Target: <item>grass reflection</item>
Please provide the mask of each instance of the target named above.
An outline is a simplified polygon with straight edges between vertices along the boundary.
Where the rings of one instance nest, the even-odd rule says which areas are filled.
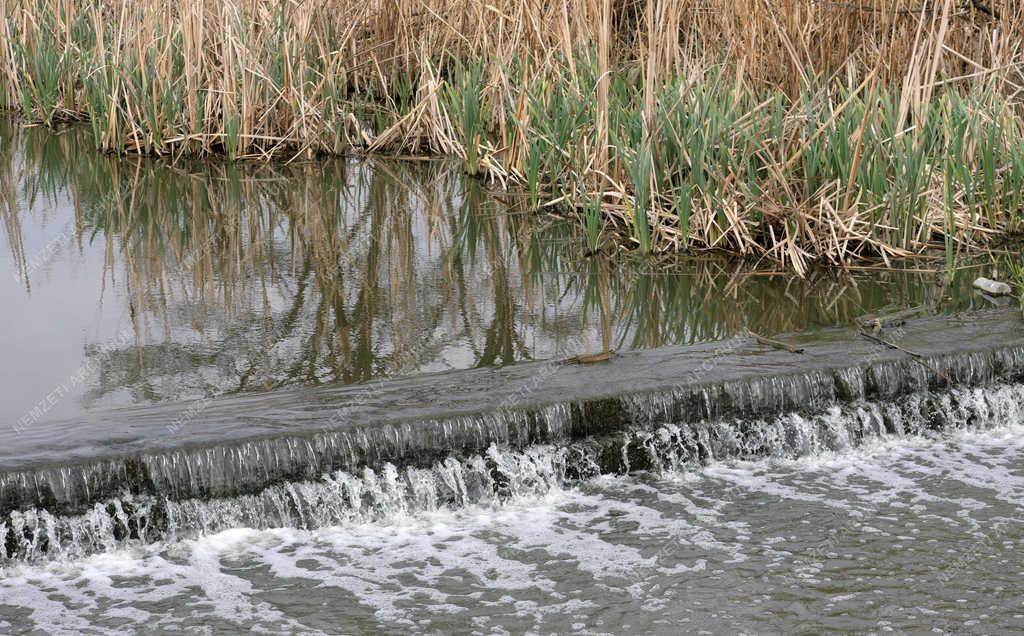
[[[71,219],[73,249],[102,258],[104,293],[96,302],[122,304],[135,336],[128,342],[90,342],[84,351],[100,370],[86,399],[137,403],[275,388],[294,384],[353,383],[406,373],[508,364],[525,359],[550,358],[609,348],[631,349],[725,338],[749,329],[767,334],[852,322],[855,317],[891,304],[933,306],[938,310],[970,306],[977,301],[967,287],[977,270],[961,270],[952,275],[914,271],[854,272],[812,271],[806,279],[761,270],[739,261],[695,259],[667,267],[656,262],[584,258],[579,228],[497,198],[481,180],[468,178],[446,163],[336,160],[286,164],[258,164],[127,159],[96,155],[82,131],[0,128],[0,212],[12,260],[28,296],[40,281],[22,237],[37,232],[44,217],[64,211]]]

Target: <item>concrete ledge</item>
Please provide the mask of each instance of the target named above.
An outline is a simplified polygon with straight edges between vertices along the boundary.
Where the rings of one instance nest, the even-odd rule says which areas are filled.
[[[98,412],[85,419],[38,423],[28,430],[9,433],[0,453],[0,514],[34,507],[60,514],[78,513],[101,501],[127,494],[167,496],[173,499],[223,497],[255,493],[277,482],[316,479],[328,472],[390,463],[426,465],[450,454],[479,453],[493,443],[516,447],[607,436],[660,423],[819,410],[840,402],[863,398],[889,399],[916,391],[1024,378],[1024,324],[1017,309],[919,319],[882,334],[919,357],[869,341],[851,329],[831,329],[779,338],[806,348],[802,355],[774,349],[747,337],[700,345],[623,353],[608,363],[583,365],[542,362],[387,380],[359,386],[311,388],[223,398],[200,402]]]

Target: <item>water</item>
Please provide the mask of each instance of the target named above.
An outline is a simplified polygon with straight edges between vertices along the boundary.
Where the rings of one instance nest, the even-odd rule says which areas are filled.
[[[491,195],[480,181],[466,179],[446,164],[342,161],[272,165],[161,162],[96,155],[82,130],[71,128],[57,134],[0,123],[0,211],[7,257],[0,260],[0,351],[18,364],[0,365],[0,427],[81,416],[101,409],[278,390],[290,386],[365,382],[386,377],[562,357],[611,347],[621,350],[720,340],[750,328],[764,335],[853,322],[854,317],[885,307],[929,304],[939,312],[987,305],[968,287],[978,269],[961,270],[950,284],[941,273],[922,273],[920,262],[892,272],[815,273],[806,280],[741,263],[704,259],[666,267],[651,263],[581,258],[585,238],[573,234],[575,225],[533,215]]]
[[[932,321],[905,333],[905,344],[927,355],[917,362],[835,331],[817,331],[805,363],[732,337],[749,329],[768,335],[846,325],[865,312],[924,304],[938,314],[990,305],[968,287],[979,268],[960,269],[951,280],[924,261],[898,271],[815,272],[806,280],[743,263],[706,259],[674,264],[584,258],[574,224],[528,212],[444,164],[338,161],[267,166],[161,162],[96,156],[78,131],[23,130],[0,124],[0,212],[8,257],[0,262],[0,435],[0,633],[117,633],[128,631],[307,633],[570,633],[1012,631],[1024,623],[1021,503],[1024,499],[1024,353],[1019,332],[1001,314]],[[607,348],[647,351],[592,370],[536,362]]]
[[[751,339],[621,354],[613,363],[595,366],[540,363],[415,377],[356,387],[327,387],[214,400],[196,405],[170,405],[105,412],[90,419],[37,423],[14,434],[0,451],[0,524],[7,523],[2,549],[13,559],[65,553],[65,546],[105,550],[113,539],[152,541],[176,529],[174,507],[181,501],[247,497],[229,517],[237,524],[263,523],[261,513],[269,506],[277,523],[302,522],[311,512],[330,515],[339,494],[350,498],[346,479],[339,485],[327,475],[394,468],[417,471],[445,458],[469,457],[496,447],[518,451],[540,444],[553,444],[573,452],[565,472],[580,478],[601,473],[643,470],[678,461],[753,455],[780,455],[792,448],[831,448],[840,441],[861,439],[867,432],[901,434],[911,430],[940,430],[1016,419],[1020,381],[1024,380],[1024,337],[1015,310],[921,320],[903,329],[901,342],[921,353],[916,359],[839,329],[815,335],[802,357],[762,346]],[[311,482],[314,494],[325,490],[329,499],[295,497],[294,483]],[[207,528],[207,524],[193,519],[183,529]],[[492,467],[473,469],[488,481]],[[284,503],[277,494],[286,483]]]
[[[1024,572],[1022,510],[1024,493],[1024,429],[1019,423],[986,429],[876,440],[860,447],[796,458],[715,463],[699,471],[597,478],[575,486],[521,494],[502,504],[409,514],[399,510],[372,522],[359,520],[319,529],[229,530],[200,539],[129,549],[43,566],[16,566],[0,582],[0,627],[5,631],[164,629],[222,630],[251,629],[265,633],[376,633],[441,632],[512,633],[733,632],[910,631],[1001,632],[1018,630],[1024,619],[1020,582]]]

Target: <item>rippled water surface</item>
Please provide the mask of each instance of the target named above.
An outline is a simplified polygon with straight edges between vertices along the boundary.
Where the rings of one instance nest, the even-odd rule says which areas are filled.
[[[471,631],[482,633],[562,632],[597,633],[707,631],[711,632],[929,631],[1007,632],[1024,626],[1024,427],[1017,425],[940,437],[911,437],[872,442],[862,448],[795,460],[720,463],[694,473],[595,479],[572,489],[516,499],[505,505],[410,515],[395,514],[381,522],[312,530],[231,530],[197,540],[108,553],[76,561],[9,568],[0,586],[0,621],[3,631],[111,630],[154,626],[212,631],[244,628],[267,632],[381,633]]]

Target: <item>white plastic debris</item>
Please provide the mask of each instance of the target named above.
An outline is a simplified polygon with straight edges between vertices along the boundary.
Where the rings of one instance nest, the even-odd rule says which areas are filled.
[[[1012,293],[1012,288],[1007,284],[982,277],[975,280],[973,284],[975,288],[979,289],[991,295],[998,296],[1008,295]]]

